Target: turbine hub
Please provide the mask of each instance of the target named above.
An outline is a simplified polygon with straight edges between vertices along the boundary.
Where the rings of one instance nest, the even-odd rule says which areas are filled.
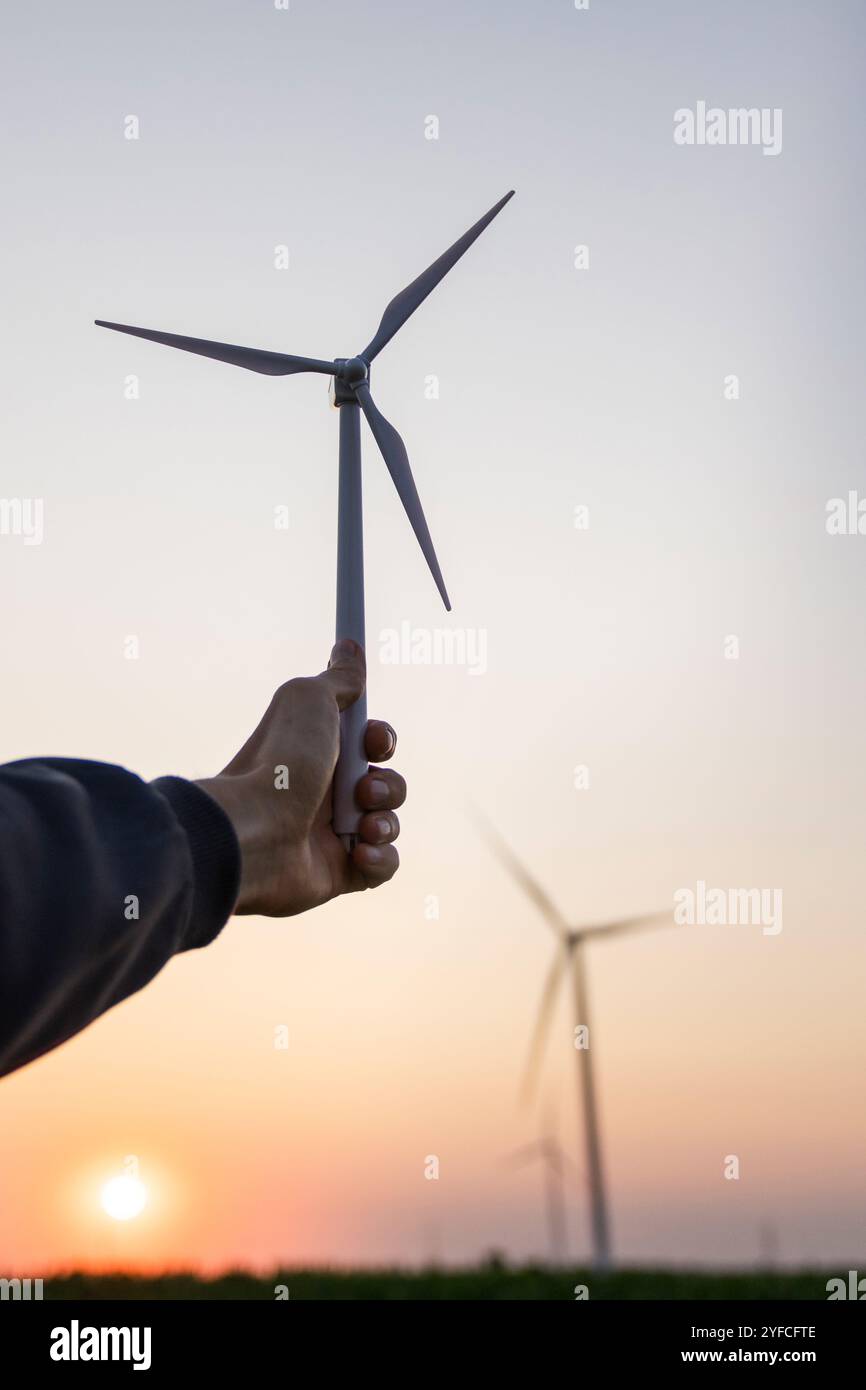
[[[341,374],[348,386],[355,387],[365,380],[369,374],[367,364],[361,357],[355,357],[345,361],[342,366]]]
[[[336,371],[331,379],[330,394],[332,404],[338,407],[347,403],[358,404],[354,389],[365,381],[369,381],[369,366],[363,358],[356,357],[348,359],[335,359]]]

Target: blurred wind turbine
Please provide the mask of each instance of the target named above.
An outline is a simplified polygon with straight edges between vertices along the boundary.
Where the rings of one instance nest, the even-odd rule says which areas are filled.
[[[535,1092],[558,990],[566,975],[571,974],[575,1012],[575,1045],[589,1188],[594,1268],[601,1270],[611,1267],[612,1258],[609,1217],[602,1161],[598,1111],[589,1042],[590,1024],[586,974],[582,959],[582,948],[585,942],[671,922],[671,913],[667,911],[574,928],[568,925],[545,892],[527,872],[497,832],[479,818],[480,827],[497,858],[542,914],[557,940],[556,952],[544,984],[521,1087],[522,1098],[528,1101]]]
[[[544,1170],[545,1205],[549,1237],[551,1264],[556,1267],[566,1264],[567,1254],[566,1202],[565,1196],[566,1175],[578,1175],[576,1169],[562,1147],[556,1135],[546,1131],[539,1139],[512,1152],[506,1160],[510,1167],[522,1168],[534,1162],[541,1162]]]
[[[340,409],[336,639],[350,638],[365,647],[365,626],[360,416],[363,411],[447,610],[451,607],[401,436],[377,408],[369,391],[370,364],[514,195],[512,189],[445,252],[387,304],[374,337],[357,356],[330,361],[250,348],[96,319],[97,325],[274,377],[314,371],[332,377],[332,403]],[[366,693],[340,715],[341,747],[334,777],[332,824],[349,852],[354,846],[362,813],[355,800],[355,785],[367,770],[364,742],[366,722]]]

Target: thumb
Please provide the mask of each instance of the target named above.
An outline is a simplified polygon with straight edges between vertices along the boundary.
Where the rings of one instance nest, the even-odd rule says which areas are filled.
[[[364,691],[366,680],[366,666],[364,650],[360,645],[351,639],[345,638],[338,641],[333,647],[327,668],[318,678],[330,688],[340,710],[344,710],[358,699]]]

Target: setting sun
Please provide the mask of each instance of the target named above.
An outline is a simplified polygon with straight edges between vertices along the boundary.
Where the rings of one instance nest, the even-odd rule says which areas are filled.
[[[112,1218],[119,1221],[129,1220],[139,1215],[147,1202],[147,1192],[143,1184],[136,1178],[129,1176],[117,1176],[106,1182],[102,1189],[100,1198],[103,1209]]]

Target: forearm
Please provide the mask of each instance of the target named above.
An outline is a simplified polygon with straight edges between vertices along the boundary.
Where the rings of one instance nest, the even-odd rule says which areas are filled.
[[[17,1068],[74,1035],[106,1010],[147,983],[175,953],[212,941],[227,919],[236,901],[240,854],[231,825],[220,807],[196,786],[174,777],[148,784],[120,767],[68,758],[19,761],[0,767],[0,1075]]]

